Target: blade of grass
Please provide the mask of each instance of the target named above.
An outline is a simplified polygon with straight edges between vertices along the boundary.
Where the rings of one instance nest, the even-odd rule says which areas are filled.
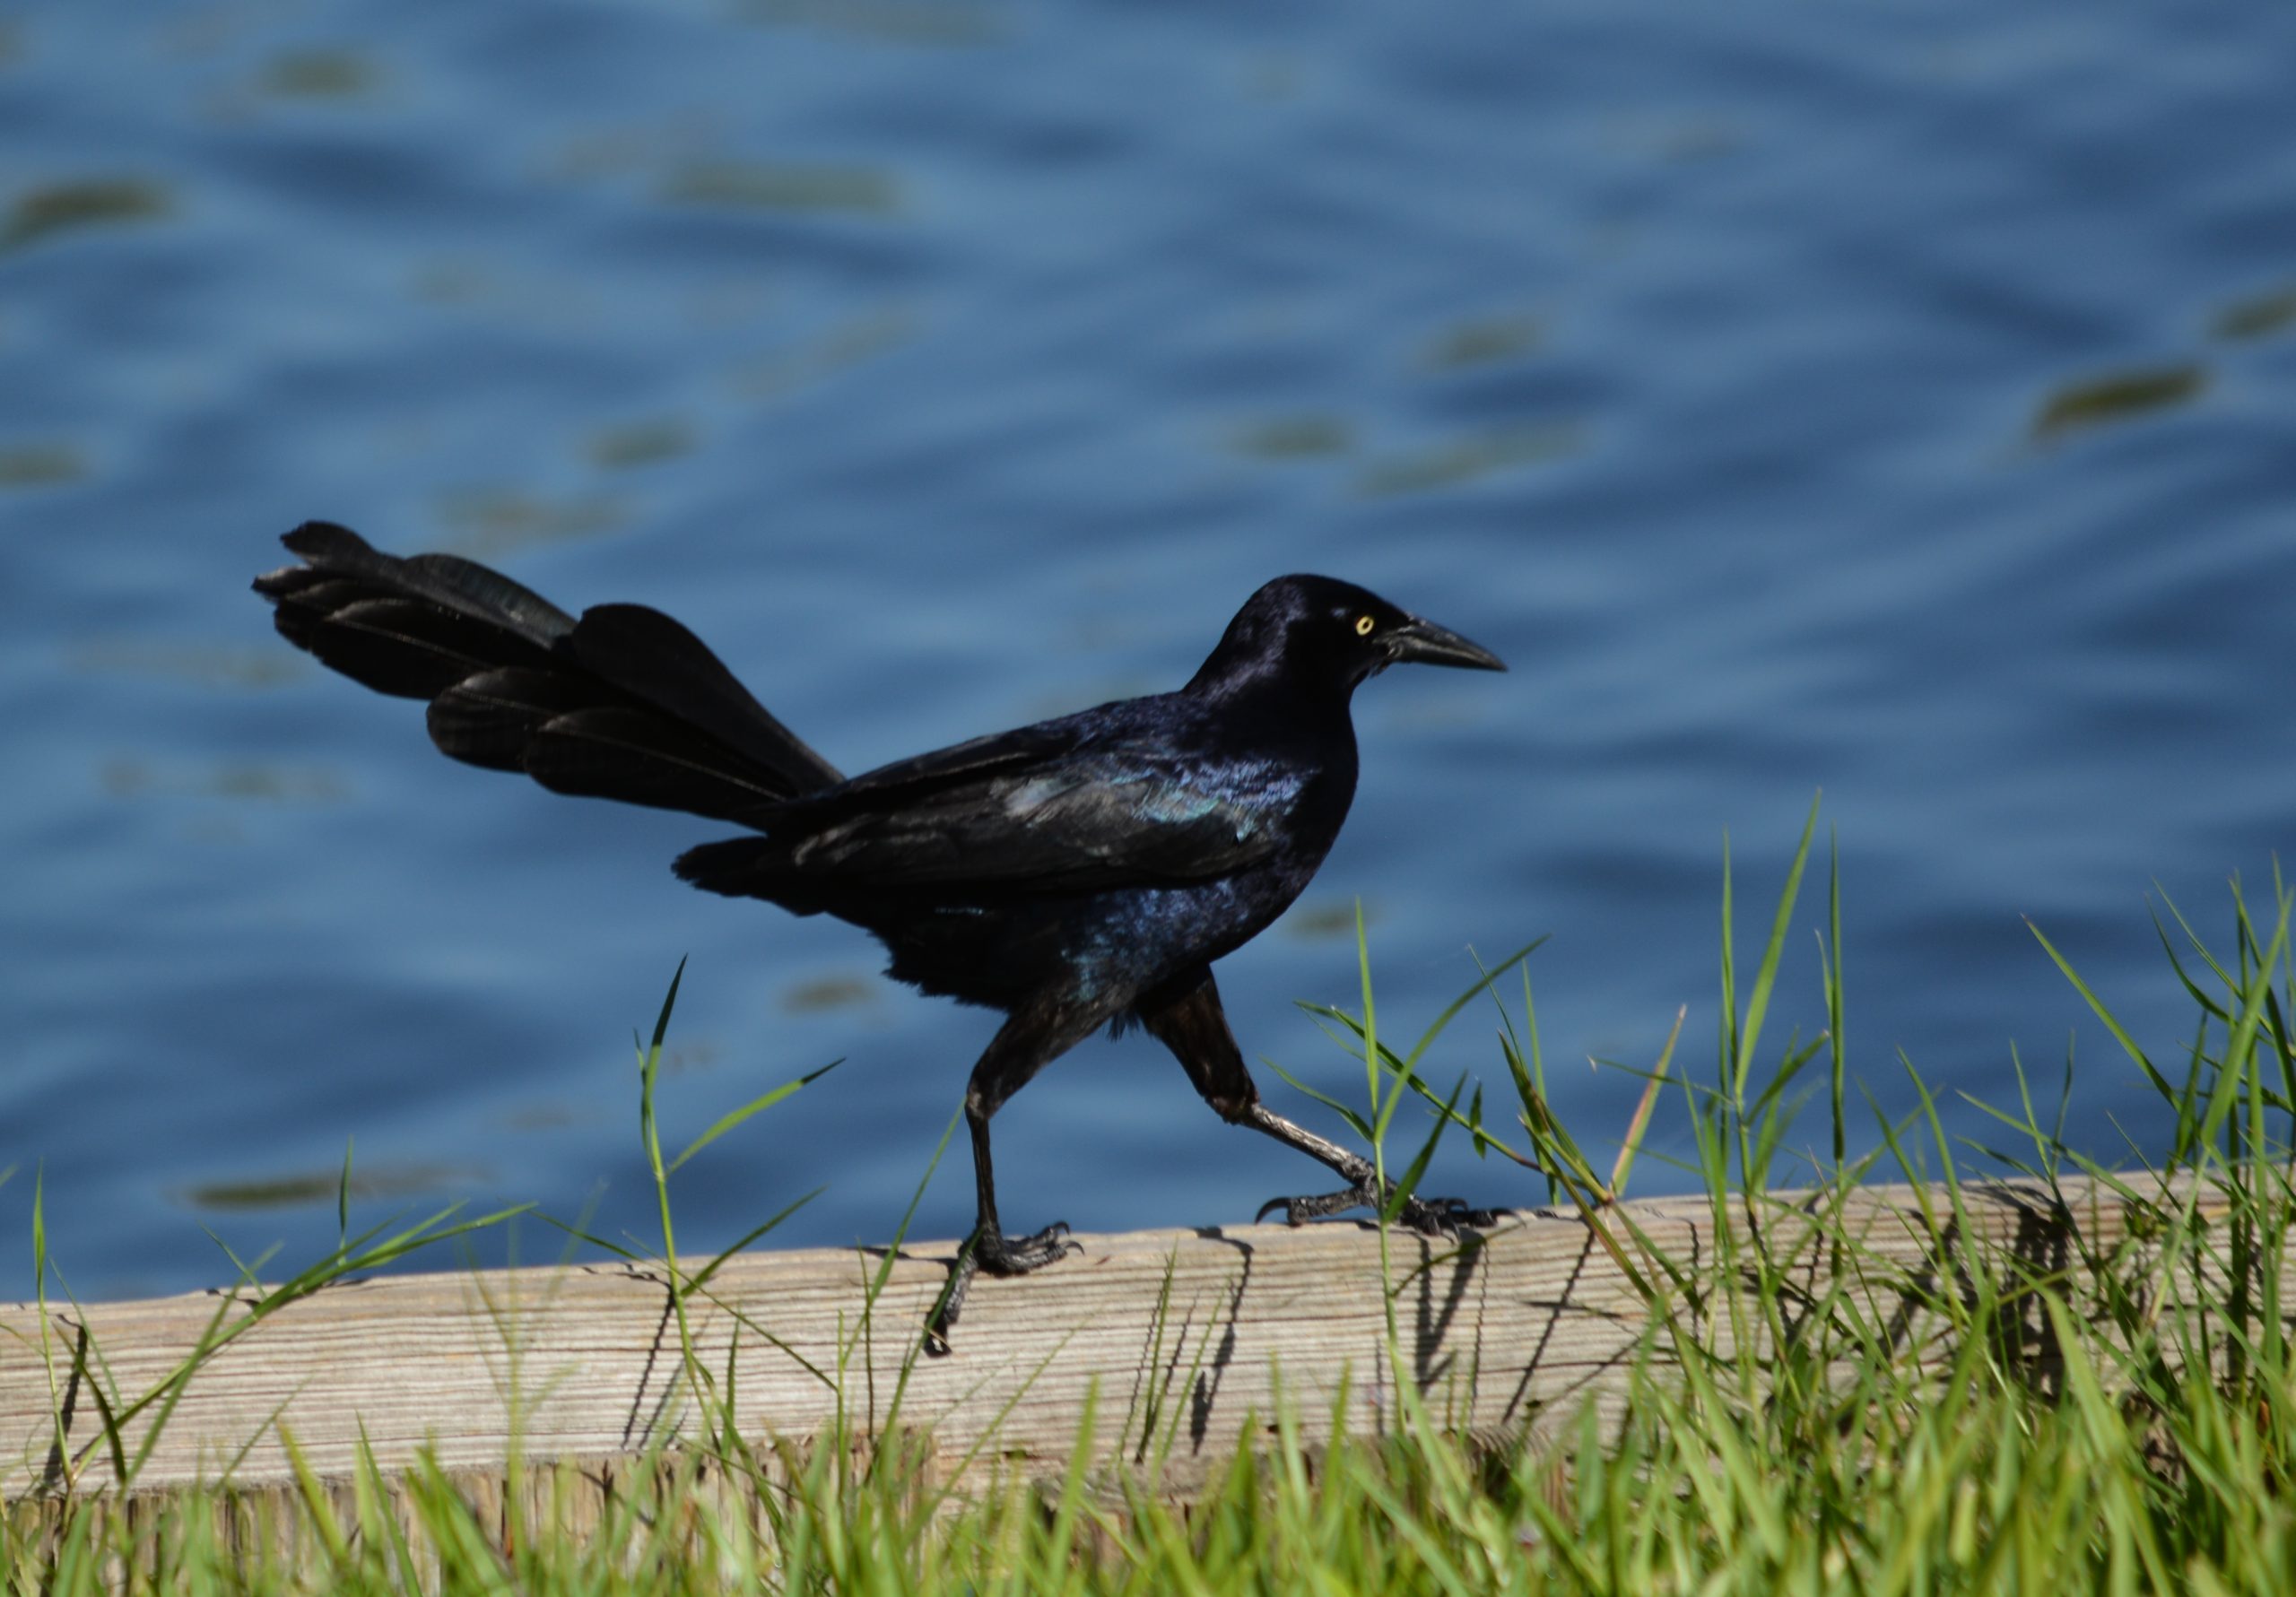
[[[2177,1095],[2170,1084],[2066,958],[2028,916],[2024,922],[2052,960],[2126,1052],[2164,1098],[2174,1099]]]
[[[1264,1055],[1261,1062],[1295,1089],[1339,1115],[1357,1135],[1368,1142],[1373,1135],[1372,1126],[1355,1109],[1307,1084]]]
[[[1687,1004],[1678,1007],[1676,1017],[1631,1116],[1607,1185],[1607,1193],[1613,1200],[1623,1197],[1634,1159],[1649,1124],[1687,1014]]]
[[[1466,1085],[1469,1075],[1463,1072],[1444,1107],[1445,1113],[1434,1118],[1428,1136],[1399,1179],[1391,1185],[1382,1202],[1380,1213],[1382,1223],[1392,1224],[1413,1193],[1453,1116],[1453,1111]]]
[[[1735,1046],[1737,1070],[1735,1097],[1743,1101],[1746,1074],[1755,1055],[1790,924],[1792,913],[1813,837],[1822,796],[1813,800],[1774,915],[1772,927],[1747,1002],[1742,1037]]]
[[[770,1107],[825,1076],[843,1063],[842,1057],[784,1083],[723,1115],[670,1162],[665,1174],[672,1174],[706,1147],[761,1112]]]

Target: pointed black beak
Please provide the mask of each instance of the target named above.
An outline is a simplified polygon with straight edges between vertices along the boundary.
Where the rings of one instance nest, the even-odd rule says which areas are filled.
[[[1387,633],[1390,663],[1410,662],[1502,672],[1508,669],[1502,661],[1488,650],[1457,633],[1415,616],[1406,624]]]

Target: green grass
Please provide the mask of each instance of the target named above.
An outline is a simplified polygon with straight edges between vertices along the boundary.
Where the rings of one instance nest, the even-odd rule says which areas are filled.
[[[1162,1459],[951,1493],[906,1445],[745,1436],[726,1421],[730,1393],[684,1343],[692,1418],[682,1447],[641,1460],[602,1511],[576,1513],[570,1475],[544,1465],[517,1472],[507,1509],[482,1516],[456,1480],[420,1470],[399,1508],[376,1471],[348,1485],[305,1480],[298,1503],[257,1510],[214,1492],[150,1499],[130,1515],[100,1499],[15,1505],[0,1523],[0,1566],[16,1590],[1001,1593],[2296,1593],[2296,1414],[2283,1270],[2292,1212],[2291,891],[2275,879],[2266,916],[2233,884],[2229,941],[2212,949],[2171,904],[2158,928],[2168,969],[2194,1003],[2192,1039],[2174,1060],[2148,1055],[2037,927],[2036,937],[2159,1098],[2140,1140],[2151,1165],[2109,1171],[2061,1140],[2071,1065],[2051,1098],[2013,1055],[2014,1102],[1986,1107],[1987,1146],[1950,1138],[1935,1094],[1902,1058],[1865,1106],[1848,1067],[1838,870],[1819,917],[1822,1025],[1762,1051],[1816,834],[1814,808],[1748,978],[1742,970],[1726,864],[1717,1060],[1704,1080],[1676,1061],[1680,1020],[1625,1127],[1566,1129],[1548,1104],[1531,986],[1518,958],[1493,968],[1405,1052],[1395,1051],[1365,976],[1361,1011],[1314,1011],[1366,1068],[1366,1100],[1336,1105],[1405,1190],[1447,1132],[1519,1168],[1526,1199],[1572,1208],[1644,1296],[1649,1327],[1622,1405],[1558,1418],[1536,1437],[1462,1437],[1416,1400],[1395,1336],[1383,1380],[1401,1395],[1386,1432],[1310,1445],[1302,1413],[1279,1411],[1270,1440],[1183,1498],[1159,1489]],[[2038,1254],[1970,1244],[1970,1170],[2009,1171],[2040,1192],[2076,1176],[2109,1182],[2134,1216],[2126,1241]],[[1689,1173],[1720,1221],[1709,1257],[1671,1254],[1619,1207],[1657,1107],[1672,1101],[1688,1116]],[[1922,1227],[1950,1266],[1911,1272],[1876,1257],[1842,1206],[1858,1184],[1883,1178],[1928,1182]],[[650,1046],[639,1046],[643,1133],[660,1200],[662,1249],[643,1263],[667,1274],[676,1306],[708,1292],[716,1263],[673,1269],[671,1173],[776,1096],[735,1109],[676,1159],[663,1157],[651,1106],[667,1002]],[[1420,1079],[1429,1046],[1459,1012],[1494,1006],[1508,1111],[1488,1113],[1483,1087]],[[265,1299],[275,1308],[344,1273],[496,1218],[448,1215],[355,1238]],[[1390,1161],[1383,1146],[1407,1102],[1427,1114],[1411,1156]],[[137,1404],[162,1413],[198,1358],[157,1391],[107,1399],[115,1423]],[[54,1390],[91,1354],[48,1349]],[[1087,1421],[1097,1432],[1132,1423],[1113,1411]]]

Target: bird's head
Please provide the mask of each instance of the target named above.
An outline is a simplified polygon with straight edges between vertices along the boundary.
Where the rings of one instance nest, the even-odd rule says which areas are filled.
[[[1360,586],[1322,576],[1293,575],[1270,581],[1248,599],[1191,684],[1201,688],[1273,675],[1330,681],[1347,690],[1392,664],[1413,662],[1494,671],[1507,669],[1498,656],[1458,634],[1402,609]]]

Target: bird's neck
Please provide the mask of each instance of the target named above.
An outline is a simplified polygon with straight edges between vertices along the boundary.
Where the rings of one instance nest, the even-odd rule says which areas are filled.
[[[1222,699],[1277,694],[1325,699],[1344,715],[1355,685],[1342,664],[1311,647],[1302,648],[1282,637],[1239,631],[1240,617],[1190,679],[1185,690],[1200,697]]]
[[[1321,673],[1305,673],[1264,658],[1226,660],[1217,654],[1208,659],[1182,690],[1187,696],[1220,707],[1223,718],[1232,724],[1255,725],[1287,742],[1300,739],[1344,747],[1352,757],[1354,742],[1350,710],[1353,684]]]

